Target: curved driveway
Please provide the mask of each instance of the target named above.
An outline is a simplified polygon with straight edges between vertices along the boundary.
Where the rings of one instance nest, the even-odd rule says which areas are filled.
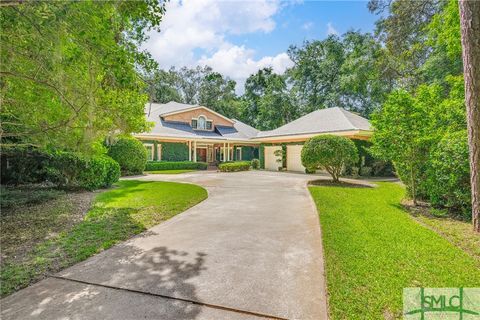
[[[192,208],[130,240],[101,253],[58,274],[58,278],[49,278],[2,300],[2,319],[26,318],[63,319],[109,318],[116,319],[260,319],[269,317],[291,319],[326,319],[326,302],[320,229],[316,210],[306,187],[308,177],[300,174],[253,171],[234,173],[207,172],[176,175],[151,175],[135,179],[189,182],[205,186],[209,194],[208,199]]]

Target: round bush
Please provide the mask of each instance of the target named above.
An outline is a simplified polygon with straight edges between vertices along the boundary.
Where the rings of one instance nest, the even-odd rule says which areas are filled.
[[[471,193],[470,180],[469,157],[468,143],[466,130],[448,134],[438,143],[432,154],[429,171],[429,180],[427,192],[433,205],[448,207],[456,211],[463,212],[466,216],[470,216],[471,206]]]
[[[251,165],[252,169],[256,170],[260,168],[260,163],[259,159],[258,159],[255,158],[251,160]]]
[[[146,150],[142,143],[138,140],[134,138],[129,137],[125,138],[120,138],[117,143],[111,146],[109,150],[108,155],[118,162],[120,166],[123,175],[130,175],[141,174],[145,168],[147,160],[147,155]]]
[[[355,144],[349,139],[344,137],[331,135],[319,135],[306,141],[301,152],[301,158],[303,166],[309,171],[313,171],[317,169],[325,169],[332,177],[333,181],[338,181],[340,175],[344,166],[356,163],[358,160],[358,153]]]
[[[105,164],[105,167],[106,173],[103,187],[110,187],[111,185],[119,180],[121,173],[120,165],[115,160],[108,156],[103,156]]]

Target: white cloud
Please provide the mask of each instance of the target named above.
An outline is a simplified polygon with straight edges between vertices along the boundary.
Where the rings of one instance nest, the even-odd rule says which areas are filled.
[[[235,45],[228,48],[224,48],[217,51],[210,57],[203,56],[199,61],[199,64],[211,66],[216,71],[228,76],[237,81],[237,91],[243,90],[243,86],[246,79],[247,78],[258,70],[267,67],[271,67],[277,73],[282,74],[285,70],[293,65],[293,63],[286,53],[281,53],[275,56],[266,56],[258,60],[254,60],[254,51],[243,46],[237,46]]]
[[[327,25],[327,35],[339,35],[339,33],[333,26],[331,22],[328,22]]]
[[[233,44],[226,40],[227,35],[237,35],[258,32],[267,33],[272,31],[276,26],[273,17],[284,5],[278,0],[232,1],[199,0],[183,1],[176,0],[167,3],[167,11],[160,26],[161,33],[152,32],[148,41],[143,46],[150,52],[162,68],[202,65],[209,65],[215,70],[239,82],[237,89],[241,88],[245,79],[260,68],[271,65],[278,72],[282,72],[292,63],[285,52],[274,56],[267,56],[254,60],[255,52],[251,49]]]
[[[307,22],[302,25],[302,29],[306,30],[310,30],[314,25],[314,23],[310,21],[308,22]]]

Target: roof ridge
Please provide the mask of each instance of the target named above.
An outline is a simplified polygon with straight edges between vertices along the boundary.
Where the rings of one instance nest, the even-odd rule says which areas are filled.
[[[348,118],[346,113],[348,113],[354,115],[353,113],[343,108],[339,107],[336,107],[334,108],[338,108],[342,114],[342,115],[350,125],[351,125],[352,129],[358,129],[358,127],[354,125],[350,119]]]

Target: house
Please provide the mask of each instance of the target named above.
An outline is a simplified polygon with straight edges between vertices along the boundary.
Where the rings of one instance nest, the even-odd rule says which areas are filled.
[[[204,106],[184,104],[175,102],[169,102],[165,104],[150,103],[146,105],[147,120],[154,124],[151,131],[134,135],[143,142],[148,151],[149,160],[160,161],[200,161],[212,164],[224,161],[249,160],[259,157],[262,167],[268,170],[279,170],[278,158],[274,151],[286,148],[286,164],[287,170],[304,172],[300,157],[302,145],[307,139],[320,134],[331,134],[344,136],[353,139],[368,140],[373,133],[369,121],[362,117],[338,107],[318,110],[271,131],[260,131],[236,119],[230,119]]]

